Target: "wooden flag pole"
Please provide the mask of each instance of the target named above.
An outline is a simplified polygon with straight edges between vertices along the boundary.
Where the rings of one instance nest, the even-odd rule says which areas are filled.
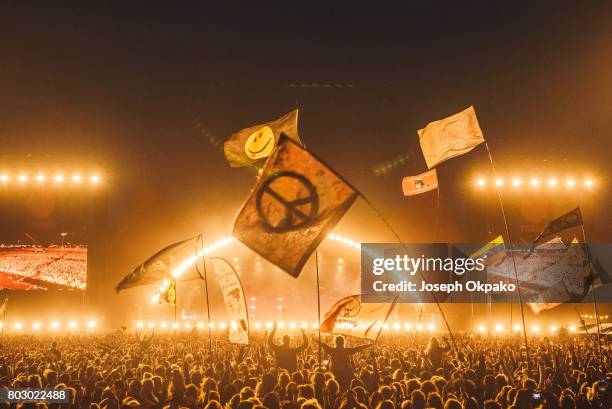
[[[357,191],[358,193],[383,222],[394,236],[397,241],[403,248],[406,252],[410,252],[406,246],[397,233],[386,219],[370,201],[361,193]],[[442,317],[448,332],[451,338],[454,350],[457,354],[458,351],[453,333],[448,322],[444,312],[440,305],[434,292],[430,290],[430,293]],[[421,279],[425,280],[421,271],[418,271],[419,275]]]
[[[594,282],[595,278],[591,275],[595,274],[593,270],[594,264],[592,260],[591,252],[587,242],[583,222],[581,225],[581,231],[584,245],[586,246],[587,257],[589,264],[589,269],[591,277],[591,281],[590,286],[593,299],[593,305],[595,316],[597,334],[598,350],[601,355],[601,343],[600,324],[598,310],[597,301],[594,289]]]
[[[316,274],[317,297],[318,317],[318,354],[319,368],[322,364],[322,356],[321,333],[321,310],[320,293],[319,270],[319,261],[318,250],[315,250]]]
[[[528,369],[529,372],[531,369],[531,365],[530,352],[526,330],[524,310],[521,291],[520,288],[520,283],[516,266],[514,251],[508,220],[503,203],[500,191],[496,190],[504,222],[506,232],[508,239],[508,243],[511,255],[518,295],[521,314],[524,339],[526,350]],[[494,176],[497,179],[497,175],[492,156],[492,155],[487,142],[485,140],[485,145],[491,165]],[[504,247],[506,247],[506,243],[504,241]]]

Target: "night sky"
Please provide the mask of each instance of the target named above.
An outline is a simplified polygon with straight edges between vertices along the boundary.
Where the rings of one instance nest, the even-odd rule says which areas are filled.
[[[0,167],[58,167],[101,170],[104,176],[103,212],[91,229],[91,271],[104,285],[98,296],[104,298],[122,276],[165,244],[202,232],[210,242],[231,232],[232,220],[256,179],[251,169],[230,169],[210,136],[221,142],[235,130],[273,119],[295,108],[300,108],[300,135],[308,148],[319,155],[371,199],[406,241],[485,241],[503,232],[499,207],[493,192],[481,194],[472,187],[475,175],[490,176],[490,166],[484,146],[438,166],[441,187],[438,207],[435,192],[408,199],[401,194],[401,177],[426,171],[415,130],[473,104],[499,173],[516,175],[543,174],[590,176],[596,180],[596,188],[588,194],[506,194],[504,200],[517,241],[527,241],[537,234],[521,227],[530,223],[537,226],[581,204],[588,240],[601,242],[612,241],[610,194],[612,102],[612,7],[604,2],[485,2],[464,4],[428,2],[400,8],[351,2],[316,7],[295,3],[224,7],[206,4],[129,2],[25,6],[10,2],[0,7]],[[370,209],[360,202],[335,230],[362,241],[389,241],[394,239]],[[374,172],[387,163],[392,169]],[[405,164],[392,161],[404,156]]]

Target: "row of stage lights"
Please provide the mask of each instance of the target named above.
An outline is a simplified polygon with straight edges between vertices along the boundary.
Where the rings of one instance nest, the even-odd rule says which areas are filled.
[[[179,279],[181,275],[195,264],[199,258],[207,255],[215,251],[225,247],[235,242],[235,239],[231,236],[223,238],[200,250],[195,254],[185,259],[171,274],[174,280]],[[340,235],[332,234],[328,234],[328,239],[341,243],[354,249],[361,250],[361,243],[358,242]],[[172,281],[169,278],[164,280],[160,286],[159,290],[154,293],[151,299],[152,304],[160,302],[161,298],[167,291]]]
[[[6,173],[0,173],[0,185],[7,185],[11,184],[24,185],[34,184],[35,185],[43,185],[50,184],[59,186],[64,184],[79,185],[84,183],[88,183],[92,185],[96,185],[100,184],[102,180],[100,175],[98,174],[83,175],[79,173],[74,173],[66,176],[64,173],[59,173],[52,175],[48,175],[44,173],[31,174],[25,173],[21,173],[13,175]]]
[[[203,329],[207,327],[204,322],[173,322],[169,323],[165,321],[158,322],[148,321],[150,322],[138,321],[134,324],[136,329],[178,329],[192,330],[195,329]],[[389,331],[389,330],[400,331],[434,332],[438,329],[434,323],[418,323],[416,324],[395,322],[390,324],[386,323],[382,324],[376,324],[374,328],[378,330]],[[309,323],[305,321],[299,322],[292,321],[287,323],[281,321],[276,323],[279,330],[297,330],[301,329],[308,330],[316,330],[320,325],[316,322]],[[223,331],[229,328],[237,329],[237,324],[234,322],[228,323],[223,321],[218,323],[211,322],[208,326],[212,329]],[[255,321],[252,328],[255,330],[271,330],[274,326],[274,322],[270,321],[264,323],[259,321]],[[364,328],[370,326],[370,323],[363,323]]]
[[[516,177],[511,179],[497,178],[493,180],[488,180],[484,177],[480,177],[475,179],[474,185],[478,188],[484,188],[490,185],[492,185],[497,188],[502,188],[505,186],[510,186],[516,189],[520,188],[524,185],[526,185],[533,189],[545,187],[550,189],[554,189],[558,187],[564,187],[568,189],[573,189],[578,187],[582,187],[589,190],[595,186],[595,182],[593,179],[587,178],[581,181],[572,178],[568,178],[564,180],[560,180],[556,178],[551,178],[543,180],[535,177],[526,179]]]
[[[508,331],[508,327],[498,323],[491,328],[489,328],[481,323],[475,328],[478,333],[489,333],[487,332],[503,333]],[[538,324],[534,324],[527,328],[532,333],[536,334],[542,332],[543,328]],[[553,324],[548,327],[548,332],[551,334],[555,334],[559,329],[558,325]],[[518,324],[512,325],[512,331],[517,332],[522,332],[522,326]],[[569,332],[576,332],[577,328],[576,326],[571,324],[566,326]],[[607,319],[609,316],[602,316],[599,318]]]
[[[37,321],[27,325],[20,321],[18,321],[6,326],[6,329],[11,329],[15,331],[24,331],[30,329],[37,332],[44,330],[59,331],[63,329],[73,330],[77,330],[85,328],[87,330],[94,330],[97,326],[96,321],[92,320],[80,324],[78,321],[73,320],[63,325],[60,321],[52,321],[47,325],[43,325],[41,322]],[[0,321],[0,328],[4,329],[4,322]]]

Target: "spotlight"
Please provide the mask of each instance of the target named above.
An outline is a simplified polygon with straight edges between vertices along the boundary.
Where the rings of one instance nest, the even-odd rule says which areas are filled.
[[[532,328],[532,331],[536,333],[540,331],[540,327],[537,325],[532,325],[531,330]]]
[[[404,329],[408,331],[412,329],[412,325],[409,323],[405,323],[404,325]]]
[[[551,325],[549,328],[550,332],[555,333],[557,331],[557,327],[555,325]]]
[[[313,322],[312,325],[312,329],[318,329],[319,325],[318,322]]]
[[[55,183],[60,184],[64,182],[64,176],[60,174],[56,174],[53,179]]]
[[[558,182],[556,179],[552,178],[548,180],[548,185],[551,187],[553,187],[557,186]]]
[[[220,328],[220,329],[224,330],[227,326],[228,325],[224,322],[221,322],[219,326]]]
[[[382,329],[386,331],[386,329],[387,331],[389,327],[388,324],[384,323],[382,327]]]
[[[568,179],[566,182],[566,186],[569,188],[573,188],[575,185],[575,181],[572,179]]]
[[[94,329],[96,326],[96,322],[92,320],[91,320],[87,322],[87,328],[90,329]]]
[[[521,330],[521,326],[517,324],[516,323],[513,327],[513,329],[515,332],[519,332]]]
[[[38,174],[35,178],[38,183],[43,183],[46,179],[45,175],[43,174]]]
[[[296,327],[296,323],[294,322],[290,322],[289,327],[291,329],[295,329]]]
[[[72,329],[76,329],[78,325],[76,321],[70,321],[69,324],[69,328]]]
[[[139,321],[139,322],[136,323],[136,328],[143,328],[144,326],[144,324],[143,323]]]
[[[589,188],[593,186],[593,181],[590,179],[586,179],[584,182],[584,186],[587,188]]]
[[[307,322],[302,322],[300,326],[301,328],[306,329],[308,326]]]
[[[285,328],[285,323],[281,321],[282,322],[280,322],[277,324],[278,328],[283,329]]]
[[[401,327],[399,323],[394,323],[393,325],[393,329],[397,331],[398,329],[399,331]]]
[[[28,176],[24,174],[20,174],[22,175],[19,175],[17,179],[18,179],[18,181],[22,183],[26,183],[28,180]]]
[[[167,324],[165,321],[162,321],[160,324],[160,328],[166,329],[168,325]]]
[[[50,325],[50,326],[52,330],[58,330],[60,325],[58,321],[53,321]]]
[[[433,323],[429,323],[427,326],[427,330],[431,332],[435,330],[435,325]]]
[[[20,322],[16,322],[13,326],[14,329],[17,330],[21,330],[23,328],[23,324]]]
[[[10,179],[10,176],[5,174],[1,174],[3,175],[0,175],[0,182],[4,183],[8,183]]]
[[[148,328],[152,329],[155,328],[155,323],[153,322],[151,322],[148,324]]]
[[[495,332],[499,332],[498,333],[502,332],[504,328],[503,327],[501,324],[496,324],[494,328]]]
[[[179,328],[179,324],[175,322],[176,323],[173,323],[172,327],[175,329]]]
[[[512,185],[515,187],[519,187],[522,183],[521,179],[517,178],[515,178],[514,180],[513,178]]]
[[[569,327],[569,331],[572,332],[576,332],[576,327],[572,325],[570,326]]]
[[[495,180],[495,185],[499,187],[503,186],[504,182],[503,179],[499,178]]]
[[[98,175],[94,175],[90,176],[90,182],[93,184],[98,184],[100,181],[100,176]]]
[[[480,178],[478,179],[477,179],[476,183],[478,187],[483,187],[487,184],[486,183],[485,179],[481,178]]]
[[[482,333],[486,331],[486,327],[484,325],[480,325],[477,327],[478,331]]]
[[[80,174],[76,174],[72,176],[72,179],[73,183],[77,184],[81,183],[82,179],[82,176]]]
[[[188,322],[184,324],[184,328],[186,329],[190,329],[191,327],[191,323]]]
[[[271,322],[267,322],[265,326],[266,326],[267,329],[271,329],[273,327],[273,323]]]
[[[38,322],[34,322],[32,326],[33,329],[37,331],[40,330],[41,326],[42,325]]]
[[[423,329],[423,325],[419,323],[419,324],[416,325],[417,332],[418,331],[422,331]]]
[[[256,329],[260,329],[261,327],[261,323],[259,322],[255,322],[254,326]]]
[[[199,330],[200,329],[204,328],[204,324],[202,322],[198,322],[196,326]]]
[[[536,187],[539,186],[539,182],[540,183],[538,179],[534,178],[533,177],[530,181],[530,183],[532,187]]]

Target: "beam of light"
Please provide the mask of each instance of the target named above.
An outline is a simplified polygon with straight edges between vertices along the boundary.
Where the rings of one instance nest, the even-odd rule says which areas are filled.
[[[495,332],[499,332],[497,333],[503,332],[504,328],[503,325],[499,324],[496,324],[494,328]]]
[[[408,331],[412,330],[412,324],[408,323],[407,323],[404,324],[404,328],[407,332]]]
[[[549,187],[553,187],[557,186],[558,183],[557,179],[552,178],[548,180],[548,185]]]
[[[513,327],[513,329],[515,332],[519,332],[521,330],[521,326],[517,324],[516,323]]]
[[[435,329],[435,324],[431,323],[427,324],[427,330],[431,332],[433,332]]]
[[[24,174],[20,174],[17,178],[20,183],[26,183],[28,180],[28,176]]]
[[[531,330],[535,333],[539,332],[540,330],[540,329],[539,325],[532,325]]]
[[[202,322],[198,322],[196,326],[199,329],[203,329],[204,327],[204,323]]]
[[[522,183],[522,182],[520,178],[514,178],[512,181],[512,185],[515,187],[520,187]]]
[[[152,329],[156,327],[154,326],[156,326],[154,322],[151,322],[148,324],[148,328]]]
[[[58,321],[53,321],[52,323],[51,321],[50,327],[52,330],[56,330],[59,329],[60,325]]]
[[[570,326],[569,327],[569,331],[573,333],[574,332],[576,332],[576,326],[572,325]]]
[[[65,179],[63,175],[61,174],[56,174],[53,178],[54,182],[58,184],[59,184],[63,183]]]
[[[584,187],[589,188],[593,187],[594,183],[593,180],[589,179],[586,179],[583,184],[584,184]]]
[[[499,178],[495,180],[495,184],[498,188],[499,187],[503,186],[504,182],[504,180],[500,178]]]
[[[96,322],[92,320],[89,320],[87,323],[87,328],[90,329],[94,329],[96,326]]]
[[[420,332],[421,331],[423,330],[423,325],[419,323],[419,324],[416,325],[416,330]]]
[[[79,174],[74,174],[71,179],[72,179],[72,182],[76,184],[80,184],[82,180],[82,176]]]
[[[539,179],[535,178],[532,178],[530,181],[530,185],[535,188],[536,187],[538,187],[540,183]]]
[[[72,329],[76,329],[78,325],[79,324],[75,321],[70,321],[69,324],[69,328]]]
[[[41,326],[42,325],[38,322],[34,322],[32,326],[33,329],[37,331],[40,330]]]
[[[478,178],[476,181],[476,185],[479,187],[484,187],[486,184],[486,182],[484,178]]]
[[[176,322],[172,324],[172,326],[174,329],[178,329],[179,327],[179,323]]]
[[[96,184],[100,183],[100,176],[96,174],[90,176],[90,181],[92,184]]]
[[[569,188],[573,188],[575,185],[575,181],[572,179],[568,179],[566,182],[566,186]]]
[[[477,330],[482,333],[486,331],[486,327],[483,325],[478,325]]]
[[[20,322],[16,322],[13,326],[14,330],[21,330],[23,328],[23,324]]]
[[[169,326],[168,325],[165,321],[161,321],[163,322],[160,322],[160,328],[165,329]]]
[[[142,328],[144,327],[144,323],[139,321],[139,322],[136,323],[136,328]]]
[[[549,329],[551,333],[555,333],[557,330],[557,326],[553,325],[552,324],[549,328]]]
[[[43,174],[37,174],[35,178],[36,182],[41,183],[45,182],[46,178],[47,177]]]
[[[1,176],[0,174],[0,182],[7,184],[10,180],[10,176],[6,174],[2,174]]]

